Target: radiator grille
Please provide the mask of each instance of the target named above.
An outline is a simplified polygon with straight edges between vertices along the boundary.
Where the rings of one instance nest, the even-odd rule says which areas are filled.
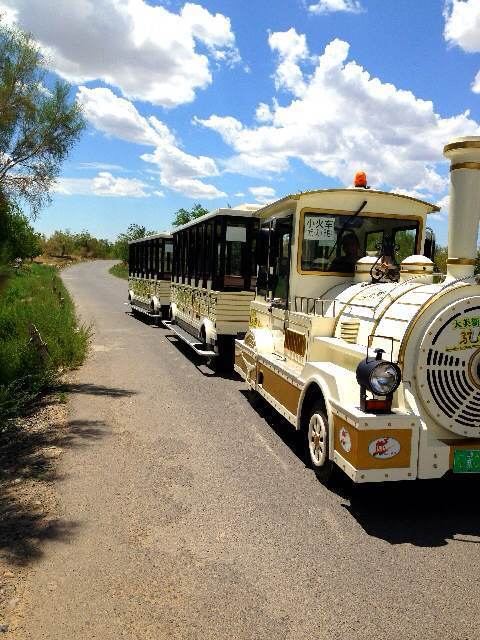
[[[306,351],[306,335],[302,333],[290,329],[286,329],[285,334],[285,341],[284,345],[286,350],[288,350],[297,355],[303,357]]]

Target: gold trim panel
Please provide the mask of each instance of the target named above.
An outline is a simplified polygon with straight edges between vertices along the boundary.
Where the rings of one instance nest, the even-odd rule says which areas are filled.
[[[257,380],[262,373],[263,377],[263,383],[259,386],[288,410],[291,414],[296,415],[301,393],[301,389],[297,387],[281,376],[276,373],[262,362],[257,364]]]
[[[410,468],[411,452],[412,431],[408,429],[376,428],[378,429],[359,430],[338,416],[334,414],[334,448],[337,453],[351,464],[358,470],[402,468]],[[397,455],[390,458],[376,458],[369,453],[369,446],[372,441],[383,437],[393,437],[400,445],[400,450]],[[350,449],[348,450],[343,446],[340,440],[340,433],[343,429],[347,430],[350,441]]]
[[[420,270],[418,268],[417,270],[403,269],[400,270],[400,274],[405,275],[433,275],[433,269],[431,266],[429,271],[426,267]]]
[[[467,265],[469,266],[476,265],[476,259],[460,258],[450,258],[448,259],[447,260],[447,264],[456,265]]]
[[[306,350],[306,335],[303,333],[295,331],[291,329],[287,328],[285,331],[284,348],[298,355],[304,357]]]
[[[460,163],[452,164],[450,168],[450,172],[459,169],[480,170],[480,163],[476,162],[464,162]]]
[[[465,141],[459,141],[448,144],[445,146],[443,152],[447,152],[451,150],[463,149],[472,148],[480,148],[480,141],[468,140]]]

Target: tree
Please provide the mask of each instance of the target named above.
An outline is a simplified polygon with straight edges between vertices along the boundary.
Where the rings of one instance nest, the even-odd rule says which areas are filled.
[[[208,213],[208,210],[204,208],[201,204],[197,203],[189,210],[182,208],[175,212],[174,216],[174,220],[172,222],[172,226],[180,226]]]
[[[69,99],[70,89],[68,84],[58,81],[50,91],[45,86],[45,60],[38,46],[29,34],[0,24],[0,192],[5,199],[17,203],[21,201],[27,202],[33,215],[50,199],[49,192],[72,145],[76,142],[85,126],[85,121],[78,103]]]
[[[113,248],[113,253],[115,257],[126,263],[128,262],[128,242],[151,235],[155,234],[155,231],[147,231],[145,226],[141,226],[135,223],[130,224],[126,232],[119,234]]]
[[[45,251],[49,256],[63,257],[72,253],[74,246],[74,237],[69,230],[61,231],[63,230],[56,230],[45,243]]]
[[[447,263],[448,251],[446,247],[437,246],[435,253],[434,260],[434,270],[442,274],[445,274],[447,270]]]
[[[29,222],[27,217],[15,205],[11,205],[4,209],[0,218],[0,236],[2,239],[0,250],[1,257],[3,262],[11,262],[16,258],[27,259],[31,259],[39,255],[42,250],[42,236],[33,229]]]

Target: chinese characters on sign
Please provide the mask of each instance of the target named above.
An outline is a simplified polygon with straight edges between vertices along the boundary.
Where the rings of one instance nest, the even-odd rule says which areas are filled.
[[[320,242],[323,246],[335,246],[336,236],[334,225],[335,223],[334,218],[324,217],[317,215],[306,215],[304,221],[304,240],[311,240]]]
[[[445,351],[452,351],[463,350],[473,348],[480,346],[480,317],[476,316],[477,317],[468,317],[458,318],[453,321],[451,327],[458,332],[458,343],[455,345],[447,347]]]

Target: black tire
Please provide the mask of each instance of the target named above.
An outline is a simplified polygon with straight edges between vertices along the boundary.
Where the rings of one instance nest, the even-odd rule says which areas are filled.
[[[328,418],[325,411],[324,403],[320,399],[313,401],[305,414],[302,426],[302,435],[305,459],[308,465],[315,473],[318,479],[324,484],[330,484],[333,480],[335,468],[335,464],[329,458],[329,427]]]

